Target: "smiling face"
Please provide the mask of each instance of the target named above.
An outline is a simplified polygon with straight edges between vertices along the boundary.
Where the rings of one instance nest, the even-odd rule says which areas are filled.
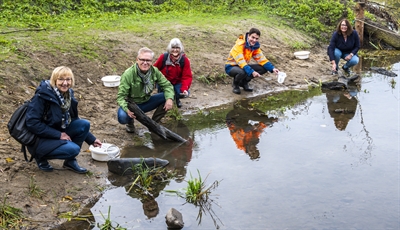
[[[346,22],[346,21],[343,20],[340,25],[340,29],[342,33],[342,34],[346,34],[347,28],[348,30],[348,26]]]
[[[179,46],[175,46],[171,47],[171,49],[170,54],[175,57],[178,57],[179,56],[181,51]]]
[[[137,58],[137,63],[139,67],[140,70],[144,73],[146,73],[150,68],[152,64],[153,56],[151,52],[140,52]]]
[[[56,79],[56,86],[60,92],[64,93],[67,92],[72,85],[72,76],[68,74],[65,74]]]
[[[258,41],[260,36],[255,33],[251,33],[253,34],[249,34],[247,40],[250,45],[250,46],[254,46]]]

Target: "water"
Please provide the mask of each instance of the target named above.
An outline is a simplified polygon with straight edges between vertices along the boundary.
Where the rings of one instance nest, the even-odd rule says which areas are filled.
[[[243,119],[234,115],[246,111],[232,112],[232,122],[248,131],[253,129],[255,135],[242,150],[238,148],[226,124],[221,124],[205,129],[190,131],[184,126],[179,129],[178,133],[182,134],[185,128],[186,137],[194,141],[188,145],[160,142],[148,143],[141,147],[124,148],[124,157],[156,156],[168,159],[172,167],[179,170],[180,177],[160,187],[155,199],[149,204],[159,208],[146,211],[147,202],[131,193],[127,195],[128,186],[109,189],[91,210],[97,222],[104,223],[100,212],[106,216],[111,206],[111,221],[129,229],[166,229],[165,215],[170,208],[174,208],[182,213],[185,224],[184,229],[380,229],[400,229],[399,170],[399,95],[398,85],[393,85],[392,80],[398,81],[398,78],[391,78],[378,74],[369,73],[363,77],[359,88],[353,87],[348,98],[338,92],[328,92],[306,100],[277,117],[260,117],[253,112],[247,111],[247,118]],[[207,185],[219,180],[219,185],[212,193],[212,213],[203,213],[200,225],[197,218],[199,207],[186,203],[184,199],[164,191],[184,189],[190,176],[198,177],[198,169]],[[393,71],[400,76],[400,63],[393,64]],[[266,126],[260,125],[261,120]]]

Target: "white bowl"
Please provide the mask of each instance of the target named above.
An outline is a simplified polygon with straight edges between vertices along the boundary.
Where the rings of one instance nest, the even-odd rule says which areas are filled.
[[[119,157],[120,153],[120,148],[115,145],[107,143],[103,143],[101,147],[94,147],[92,144],[89,148],[90,152],[91,150],[91,155],[94,160],[101,161],[106,161]]]
[[[117,75],[108,75],[110,76],[106,76],[101,79],[103,82],[104,86],[109,87],[115,87],[119,86],[120,82],[120,79],[121,77]]]
[[[310,51],[297,51],[299,52],[295,52],[294,54],[296,58],[301,59],[308,59],[309,57]]]
[[[278,74],[278,83],[282,84],[284,81],[286,77],[286,73],[280,71]]]

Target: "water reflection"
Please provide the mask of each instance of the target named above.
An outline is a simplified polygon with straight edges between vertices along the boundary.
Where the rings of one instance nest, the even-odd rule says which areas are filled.
[[[324,91],[327,99],[327,105],[330,116],[333,118],[336,128],[341,131],[345,130],[349,121],[353,118],[357,108],[357,101],[356,97],[358,92],[358,86],[356,85],[349,86],[345,91],[329,90]]]
[[[262,112],[256,109],[250,110],[246,107],[249,101],[245,100],[241,100],[234,104],[234,108],[226,115],[226,123],[230,132],[230,134],[234,141],[238,149],[245,151],[245,153],[249,155],[250,159],[254,160],[260,158],[260,154],[259,150],[257,146],[259,142],[260,135],[263,133],[265,128],[271,127],[273,123],[278,120],[275,118],[271,118],[266,115]]]

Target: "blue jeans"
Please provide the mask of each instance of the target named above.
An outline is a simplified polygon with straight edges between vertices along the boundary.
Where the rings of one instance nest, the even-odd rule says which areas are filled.
[[[72,141],[67,141],[67,143],[60,146],[54,150],[50,153],[46,155],[46,159],[57,159],[74,160],[75,158],[80,152],[81,147],[89,132],[90,126],[90,121],[83,119],[79,119],[72,121],[65,131],[65,133],[69,135]]]
[[[151,111],[155,109],[166,102],[165,97],[163,92],[161,93],[159,93],[152,95],[148,101],[141,104],[137,104],[138,107],[145,113]],[[119,108],[117,114],[118,122],[121,124],[127,124],[132,122],[134,120],[133,119],[129,117],[127,113],[120,107]]]
[[[178,84],[173,85],[175,94],[176,97],[180,98],[180,89],[182,85],[182,83],[178,83]],[[161,87],[157,84],[157,88],[159,93],[162,92],[163,92]],[[190,91],[188,90],[187,89],[188,93],[188,97],[190,95]]]
[[[337,48],[335,48],[335,52],[334,54],[335,56],[336,70],[338,70],[338,66],[340,59],[344,59],[350,53],[342,53],[342,51]],[[356,65],[359,61],[359,57],[356,55],[354,55],[344,66],[346,69]]]

